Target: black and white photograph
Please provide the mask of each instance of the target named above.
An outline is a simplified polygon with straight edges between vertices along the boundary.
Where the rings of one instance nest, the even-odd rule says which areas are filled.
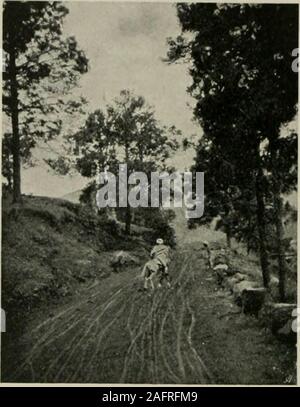
[[[146,2],[140,1],[6,1],[2,2],[2,144],[1,323],[1,383],[11,385],[192,385],[297,386],[297,338],[299,309],[297,303],[298,80],[299,50],[299,5],[295,3]]]

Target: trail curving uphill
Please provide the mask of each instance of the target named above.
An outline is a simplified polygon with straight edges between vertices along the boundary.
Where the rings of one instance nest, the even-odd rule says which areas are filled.
[[[268,384],[283,382],[284,362],[277,356],[287,351],[281,345],[272,341],[269,335],[262,330],[257,321],[239,313],[228,294],[216,291],[216,284],[207,267],[205,257],[197,242],[184,241],[177,250],[171,264],[172,288],[163,287],[150,294],[139,291],[142,283],[133,270],[113,275],[87,290],[81,299],[59,309],[51,316],[30,327],[14,346],[13,352],[2,348],[3,356],[2,382],[66,383],[138,383],[197,384],[231,383]]]
[[[200,355],[193,344],[193,327],[195,323],[195,317],[186,298],[193,274],[193,258],[185,253],[179,252],[173,262],[172,273],[173,287],[169,289],[165,287],[155,290],[152,294],[137,290],[142,285],[137,276],[128,273],[127,281],[119,285],[115,276],[115,287],[103,297],[103,287],[87,293],[85,298],[60,311],[56,315],[41,322],[21,338],[25,350],[22,355],[5,373],[5,380],[19,382],[38,382],[75,383],[80,382],[103,383],[107,382],[136,383],[209,383],[210,376]]]

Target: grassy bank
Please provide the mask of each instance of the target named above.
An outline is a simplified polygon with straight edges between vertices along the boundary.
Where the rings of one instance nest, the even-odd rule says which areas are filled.
[[[104,278],[112,272],[110,263],[114,250],[124,250],[135,251],[138,256],[144,256],[146,244],[137,234],[129,238],[125,236],[120,226],[113,220],[98,216],[82,205],[59,199],[53,199],[45,197],[24,197],[22,206],[13,206],[8,197],[3,203],[2,254],[2,303],[5,310],[14,309],[20,311],[30,310],[43,303],[50,301],[60,300],[73,294],[85,283],[98,279]]]

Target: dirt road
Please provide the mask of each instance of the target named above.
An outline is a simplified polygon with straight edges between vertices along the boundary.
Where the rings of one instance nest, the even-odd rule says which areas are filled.
[[[215,282],[207,268],[203,253],[190,243],[179,248],[171,264],[172,288],[164,287],[149,295],[137,290],[141,285],[136,270],[113,275],[93,286],[79,299],[58,309],[47,318],[32,325],[17,343],[3,348],[3,366],[2,381],[78,383],[189,383],[198,384],[221,383],[283,383],[287,376],[286,364],[290,359],[290,350],[273,339],[269,333],[263,330],[255,319],[241,314],[240,309],[234,306],[228,293],[217,291]]]

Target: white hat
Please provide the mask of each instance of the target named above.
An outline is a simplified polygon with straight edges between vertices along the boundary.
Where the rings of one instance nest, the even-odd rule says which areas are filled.
[[[164,243],[163,239],[159,238],[156,240],[156,244],[163,244]]]

